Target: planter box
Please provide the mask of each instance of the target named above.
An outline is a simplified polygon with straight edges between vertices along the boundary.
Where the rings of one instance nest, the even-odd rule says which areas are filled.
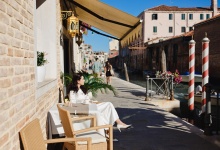
[[[39,82],[43,82],[45,79],[46,71],[46,67],[44,66],[37,66],[37,81]]]

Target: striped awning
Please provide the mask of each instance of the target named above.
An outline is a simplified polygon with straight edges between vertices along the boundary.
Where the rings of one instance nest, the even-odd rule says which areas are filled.
[[[66,1],[70,7],[75,13],[76,17],[77,17],[82,21],[86,23],[115,37],[118,39],[123,43],[129,42],[130,43],[132,39],[139,36],[141,32],[140,33],[141,29],[140,18],[133,16],[115,8],[97,0],[66,0]]]

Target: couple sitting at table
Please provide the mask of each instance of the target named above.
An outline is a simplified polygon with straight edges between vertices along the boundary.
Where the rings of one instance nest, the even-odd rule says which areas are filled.
[[[112,126],[115,122],[117,123],[117,127],[121,132],[120,128],[127,128],[131,126],[124,123],[120,120],[118,115],[112,103],[110,102],[102,102],[97,104],[97,108],[99,113],[100,113],[100,117],[97,117],[98,124],[103,124],[101,125],[107,124],[111,124]],[[85,81],[83,76],[79,73],[75,73],[73,76],[72,82],[70,86],[71,95],[70,102],[73,103],[88,103],[88,101],[90,101],[89,97],[87,93],[87,89],[84,87],[84,83]]]

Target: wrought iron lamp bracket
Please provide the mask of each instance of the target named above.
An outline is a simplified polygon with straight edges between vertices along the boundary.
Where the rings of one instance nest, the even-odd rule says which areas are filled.
[[[71,11],[61,11],[61,14],[62,20],[65,20],[72,16],[73,12]]]

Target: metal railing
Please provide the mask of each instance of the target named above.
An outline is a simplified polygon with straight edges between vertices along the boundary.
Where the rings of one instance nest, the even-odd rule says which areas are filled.
[[[147,101],[155,95],[158,95],[162,94],[166,97],[172,100],[174,99],[173,88],[173,76],[168,77],[164,78],[150,78],[148,75],[146,78],[146,98],[145,100]]]

